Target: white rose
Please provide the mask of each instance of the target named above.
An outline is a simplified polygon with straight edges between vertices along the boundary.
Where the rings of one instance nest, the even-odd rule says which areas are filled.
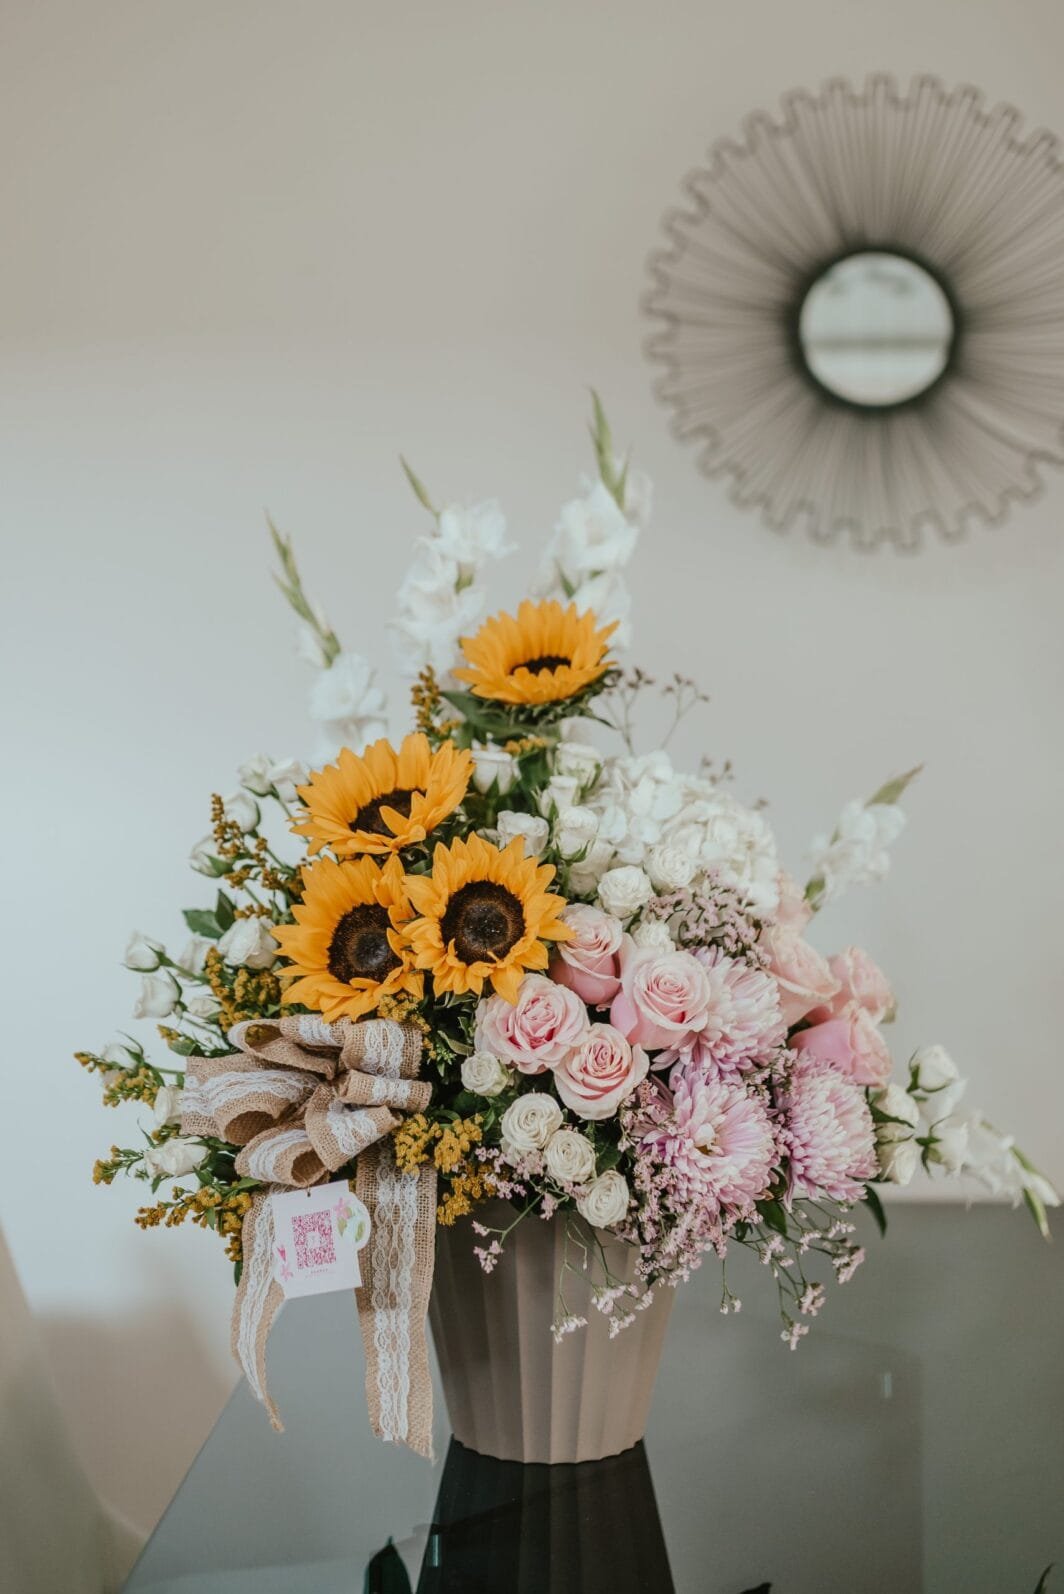
[[[507,542],[505,517],[496,501],[484,501],[468,507],[452,505],[440,512],[437,525],[437,537],[442,552],[465,568],[476,568],[489,558],[500,558],[514,551],[514,544]]]
[[[294,758],[272,762],[269,766],[268,773],[271,784],[281,801],[290,804],[296,802],[298,795],[298,787],[305,785],[308,780],[308,772],[304,764]]]
[[[503,1139],[519,1156],[542,1149],[564,1120],[561,1108],[554,1096],[539,1092],[529,1092],[518,1097],[504,1113],[500,1126]]]
[[[154,1115],[155,1123],[160,1126],[179,1123],[181,1115],[181,1104],[183,1093],[180,1087],[172,1085],[164,1085],[157,1091],[154,1107]]]
[[[214,944],[213,940],[193,933],[177,961],[180,968],[192,974],[201,974],[205,965],[206,954]]]
[[[213,834],[208,834],[195,844],[191,850],[189,857],[189,864],[195,871],[208,876],[212,876],[216,873],[212,862],[216,856],[215,848],[216,844]]]
[[[472,780],[477,791],[483,794],[488,792],[495,781],[499,795],[504,796],[512,787],[516,772],[516,762],[513,756],[502,747],[475,745],[472,749],[474,765]]]
[[[968,1154],[969,1132],[967,1123],[961,1120],[947,1121],[935,1125],[933,1139],[929,1152],[931,1162],[940,1166],[951,1176],[961,1172]]]
[[[556,750],[554,768],[556,774],[576,778],[580,789],[586,789],[593,784],[603,765],[603,756],[593,745],[575,741],[562,741]]]
[[[221,1003],[212,993],[204,992],[188,1000],[186,1004],[187,1010],[194,1017],[205,1020],[209,1020],[215,1017],[221,1010]]]
[[[140,931],[133,931],[124,954],[124,966],[135,971],[151,971],[158,968],[161,960],[160,955],[164,950],[163,945],[145,936]]]
[[[548,564],[561,569],[574,585],[584,578],[601,572],[617,570],[628,562],[636,546],[638,531],[625,517],[613,496],[601,481],[596,481],[585,496],[570,501],[563,506],[547,555]]]
[[[639,923],[631,932],[631,938],[636,947],[642,950],[668,951],[673,949],[673,941],[667,924],[661,920],[646,920]]]
[[[191,1172],[201,1165],[207,1155],[207,1148],[195,1140],[179,1137],[172,1137],[160,1145],[147,1148],[144,1153],[144,1166],[151,1177],[179,1177]]]
[[[541,813],[548,816],[554,808],[559,814],[575,805],[579,789],[579,783],[575,776],[555,774],[541,791],[538,801]]]
[[[264,969],[272,966],[278,953],[279,948],[266,923],[260,916],[236,919],[218,942],[218,947],[226,963],[232,966],[243,966],[254,969]]]
[[[605,910],[623,921],[627,921],[646,904],[653,892],[651,881],[641,868],[631,865],[625,865],[608,870],[599,881],[598,890],[599,901]]]
[[[569,1184],[583,1184],[593,1176],[595,1169],[595,1152],[592,1144],[583,1134],[571,1129],[563,1128],[556,1131],[547,1143],[544,1160],[547,1173],[558,1182]]]
[[[238,826],[242,833],[248,833],[256,829],[259,823],[260,813],[258,805],[247,792],[242,791],[229,795],[224,801],[223,807],[225,818]]]
[[[526,857],[538,858],[546,847],[549,836],[549,826],[547,820],[541,817],[512,811],[501,811],[497,817],[498,846],[504,848],[517,837],[522,838]]]
[[[649,849],[645,861],[646,870],[656,891],[665,894],[678,890],[690,884],[695,872],[696,865],[694,859],[679,847],[664,842]]]
[[[499,1058],[490,1052],[477,1051],[463,1061],[461,1068],[461,1079],[464,1090],[486,1098],[494,1098],[503,1092],[511,1082],[511,1074]]]
[[[629,1187],[623,1176],[615,1170],[608,1170],[594,1180],[577,1200],[577,1211],[594,1228],[608,1228],[621,1222],[626,1216],[630,1201]]]
[[[898,1083],[891,1083],[873,1095],[872,1100],[875,1107],[891,1119],[899,1121],[878,1125],[877,1131],[882,1139],[898,1139],[903,1125],[915,1130],[920,1120],[920,1105]]]
[[[882,1177],[890,1182],[900,1185],[906,1185],[910,1183],[920,1164],[921,1158],[921,1149],[914,1139],[891,1141],[879,1144],[878,1153]]]
[[[270,760],[266,754],[257,754],[245,761],[238,769],[238,777],[242,786],[257,796],[265,796],[269,794],[272,783],[269,776]]]
[[[571,857],[581,852],[595,840],[598,830],[598,817],[590,807],[576,806],[561,810],[556,821],[555,836],[558,849],[563,856]]]
[[[166,1017],[173,1012],[180,994],[178,982],[166,970],[144,975],[141,979],[140,991],[133,1009],[133,1016],[138,1019]]]
[[[111,1043],[102,1050],[100,1054],[101,1058],[109,1063],[117,1070],[125,1069],[136,1065],[140,1060],[127,1047],[117,1043]]]

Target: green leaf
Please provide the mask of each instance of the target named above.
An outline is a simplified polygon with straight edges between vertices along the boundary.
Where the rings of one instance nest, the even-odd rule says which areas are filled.
[[[1035,1594],[1044,1594],[1048,1587],[1048,1583],[1050,1575],[1054,1569],[1054,1563],[1051,1563],[1043,1572],[1035,1591]]]
[[[189,930],[195,934],[212,939],[218,939],[222,933],[222,929],[218,922],[215,914],[212,910],[200,909],[189,909],[183,911],[183,918]]]
[[[896,804],[912,781],[921,773],[924,766],[921,764],[901,775],[889,780],[867,801],[866,806]]]
[[[772,1200],[757,1203],[757,1209],[765,1225],[786,1237],[788,1231],[786,1214],[779,1202]]]
[[[385,1548],[375,1554],[368,1564],[364,1579],[363,1594],[411,1594],[411,1586],[405,1566],[390,1538]]]
[[[1049,1240],[1051,1236],[1047,1212],[1044,1204],[1039,1196],[1029,1187],[1025,1187],[1023,1193],[1025,1202],[1032,1215],[1043,1238]]]
[[[190,1037],[178,1036],[166,1042],[170,1051],[181,1056],[190,1056],[199,1051],[199,1043]]]
[[[400,454],[400,462],[409,484],[418,500],[422,505],[433,517],[438,519],[438,513],[429,496],[427,490],[412,469],[404,457]]]
[[[885,1235],[887,1230],[887,1217],[878,1193],[873,1186],[869,1185],[865,1188],[864,1201],[872,1215],[879,1231],[880,1235]]]
[[[214,917],[222,933],[228,930],[235,921],[235,905],[223,890],[219,890],[214,911]]]

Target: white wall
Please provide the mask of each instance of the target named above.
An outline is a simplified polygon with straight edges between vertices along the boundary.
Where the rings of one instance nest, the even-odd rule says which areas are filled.
[[[904,1002],[898,1045],[943,1038],[971,1072],[978,1096],[1060,1180],[1064,1175],[1059,1013],[1062,768],[1060,754],[1062,483],[1001,530],[909,560],[827,551],[765,532],[698,475],[651,396],[636,304],[661,214],[710,140],[791,86],[881,68],[974,80],[1048,125],[1064,126],[1058,66],[1064,18],[1055,0],[805,0],[711,7],[693,0],[385,5],[39,0],[0,21],[0,293],[6,901],[5,1155],[0,1162],[0,1214],[90,1468],[109,1500],[143,1530],[156,1518],[228,1388],[228,1273],[215,1242],[194,1232],[143,1236],[131,1226],[136,1190],[92,1190],[88,1169],[119,1132],[69,1053],[108,1041],[129,1010],[133,980],[117,966],[130,927],[173,936],[201,884],[183,868],[186,846],[206,828],[206,800],[249,751],[302,752],[310,742],[285,614],[269,582],[263,506],[296,535],[307,576],[349,644],[376,654],[407,541],[422,525],[396,467],[403,448],[436,494],[498,493],[528,547],[496,589],[510,596],[585,462],[585,385],[594,381],[658,487],[656,529],[639,552],[637,656],[653,671],[689,670],[714,692],[702,740],[737,763],[744,792],[771,796],[792,859],[842,800],[925,758],[890,890],[849,898],[824,932],[863,938],[895,976]]]

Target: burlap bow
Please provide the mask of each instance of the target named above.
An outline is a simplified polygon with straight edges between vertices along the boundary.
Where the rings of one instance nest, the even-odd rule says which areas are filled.
[[[267,1190],[256,1192],[243,1224],[243,1269],[232,1319],[232,1347],[257,1398],[264,1402],[274,1428],[282,1426],[266,1387],[265,1354],[269,1330],[285,1296],[274,1278],[274,1234],[268,1187],[305,1188],[324,1181],[356,1157],[356,1192],[371,1214],[371,1237],[360,1258],[364,1281],[356,1293],[366,1356],[366,1388],[371,1421],[380,1438],[405,1443],[423,1455],[431,1455],[432,1396],[424,1331],[434,1263],[436,1178],[431,1164],[412,1174],[397,1170],[388,1136],[405,1114],[425,1109],[432,1087],[418,1078],[422,1039],[417,1029],[388,1020],[328,1023],[306,1014],[269,1022],[254,1020],[235,1026],[229,1037],[239,1053],[221,1059],[189,1059],[182,1105],[182,1133],[217,1136],[241,1147],[235,1164],[239,1175],[264,1181]]]

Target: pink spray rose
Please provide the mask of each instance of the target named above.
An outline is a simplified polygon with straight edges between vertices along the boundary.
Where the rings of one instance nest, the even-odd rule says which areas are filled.
[[[558,945],[550,970],[552,979],[572,990],[589,1006],[607,1006],[620,989],[619,956],[623,935],[622,923],[611,915],[592,905],[574,903],[565,908],[561,916],[572,932],[571,939]]]
[[[530,973],[523,978],[515,1004],[496,994],[480,1002],[477,1011],[475,1034],[475,1049],[491,1053],[526,1074],[538,1074],[558,1066],[587,1037],[589,1020],[585,1005],[575,993],[545,976]]]
[[[851,1000],[836,1015],[801,1032],[792,1038],[789,1044],[802,1055],[827,1063],[862,1086],[882,1086],[888,1080],[892,1067],[890,1053],[870,1014],[857,1001]]]
[[[625,936],[621,954],[621,988],[611,1005],[610,1021],[632,1044],[653,1049],[682,1046],[685,1040],[705,1026],[712,993],[707,971],[693,954],[679,950],[664,952],[638,949],[629,936]]]
[[[811,1011],[829,1002],[839,989],[839,982],[825,959],[793,930],[772,927],[761,934],[760,945],[768,957],[767,969],[777,981],[781,1011],[787,1028],[797,1023]]]
[[[554,1075],[555,1086],[562,1101],[580,1117],[589,1120],[605,1119],[615,1113],[620,1104],[648,1074],[649,1060],[646,1053],[640,1046],[633,1047],[623,1035],[609,1023],[593,1023],[581,1046],[556,1068]]]
[[[874,1023],[880,1024],[893,1009],[895,1004],[893,991],[885,975],[869,955],[861,948],[851,947],[829,959],[829,967],[840,984],[840,990],[830,1005],[833,1014],[841,1009],[850,1000],[855,1001],[868,1012]]]

